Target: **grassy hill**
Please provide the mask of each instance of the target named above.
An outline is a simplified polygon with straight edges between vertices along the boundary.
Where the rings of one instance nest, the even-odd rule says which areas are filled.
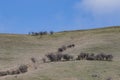
[[[117,27],[111,27],[98,29],[70,31],[59,32],[52,35],[46,35],[42,37],[38,36],[23,35],[11,34],[0,34],[0,70],[3,70],[15,67],[16,66],[22,64],[32,64],[30,60],[31,57],[35,57],[37,59],[38,63],[30,68],[30,69],[27,73],[23,74],[17,75],[17,77],[13,76],[10,76],[0,77],[0,80],[107,80],[107,78],[112,78],[112,80],[120,80],[120,32],[120,28],[119,26]],[[113,54],[115,59],[111,62],[107,61],[88,61],[84,60],[78,61],[56,62],[47,63],[43,63],[41,59],[46,54],[50,52],[56,52],[58,48],[62,46],[62,45],[66,45],[70,44],[73,43],[76,45],[75,48],[69,49],[64,52],[69,54],[76,55],[80,53],[80,52],[84,52],[95,53],[95,54],[103,52],[107,54]],[[34,66],[38,66],[38,68],[34,70]],[[92,76],[97,74],[97,77]]]

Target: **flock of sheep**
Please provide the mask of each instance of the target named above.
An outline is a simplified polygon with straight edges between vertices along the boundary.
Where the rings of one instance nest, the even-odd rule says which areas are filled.
[[[41,59],[44,61],[42,62],[47,62],[48,59],[50,62],[60,61],[64,61],[77,60],[95,60],[108,61],[112,61],[113,57],[113,55],[109,54],[102,53],[94,55],[96,54],[92,53],[83,53],[83,52],[78,55],[77,54],[77,58],[74,58],[74,56],[69,54],[65,54],[62,52],[69,48],[74,48],[75,46],[75,44],[71,44],[66,46],[65,45],[59,48],[58,49],[57,53],[50,53],[45,55],[46,58]]]

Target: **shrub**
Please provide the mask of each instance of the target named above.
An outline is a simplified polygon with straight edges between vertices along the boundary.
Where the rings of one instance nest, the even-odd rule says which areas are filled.
[[[91,60],[103,60],[112,61],[113,57],[113,55],[107,55],[103,53],[102,53],[95,55],[94,53],[88,54],[90,53],[84,53],[82,52],[78,55],[77,56],[76,60],[84,60],[82,59]],[[59,48],[57,53],[55,54],[51,53],[46,55],[47,57],[51,62],[56,61],[61,61],[62,59],[67,61],[72,60],[73,60],[74,56],[67,54],[63,54],[60,52],[64,51],[64,48]],[[43,61],[44,62],[45,62],[44,58]],[[65,46],[64,45],[64,47],[65,47]]]
[[[91,53],[90,56],[95,56],[95,54],[93,53]]]
[[[75,47],[75,44],[71,44],[66,47],[69,48]]]
[[[36,63],[37,60],[33,57],[32,56],[31,61],[34,63]]]
[[[113,57],[113,55],[106,55],[106,57],[105,57],[107,61],[112,61]]]
[[[87,58],[89,54],[87,53],[82,53],[84,52],[81,53],[78,55],[76,60],[81,60],[82,58],[82,60]]]
[[[63,52],[64,51],[63,48],[58,48],[58,52]]]
[[[19,71],[22,73],[24,73],[28,71],[28,66],[23,64],[24,65],[20,65],[19,67]]]
[[[88,60],[95,60],[95,56],[89,56],[85,59]]]
[[[46,59],[44,58],[42,58],[42,60],[45,64],[46,63]]]
[[[57,61],[57,58],[55,54],[51,53],[49,54],[46,55],[46,56],[51,62],[56,61]]]
[[[57,60],[57,61],[61,61],[61,60],[63,56],[63,54],[59,53],[56,54]]]
[[[102,56],[98,54],[99,55],[96,55],[95,59],[98,60],[103,60]]]
[[[6,76],[7,74],[7,72],[5,71],[1,71],[0,74],[0,76]]]
[[[64,44],[61,48],[64,50],[66,50],[66,46]]]
[[[104,60],[105,55],[101,54],[97,54],[96,56],[96,60]]]
[[[7,74],[10,75],[20,74],[20,70],[18,69],[15,70],[7,71]]]
[[[71,44],[72,47],[75,47],[75,44]]]
[[[69,61],[70,59],[73,60],[73,56],[68,54],[64,54],[63,57],[64,60]]]
[[[108,77],[106,80],[113,80],[112,77]]]
[[[67,48],[71,48],[73,46],[69,45],[68,44]]]
[[[96,55],[96,60],[103,60],[112,61],[113,57],[111,54],[107,55],[103,54],[105,53],[101,53]]]

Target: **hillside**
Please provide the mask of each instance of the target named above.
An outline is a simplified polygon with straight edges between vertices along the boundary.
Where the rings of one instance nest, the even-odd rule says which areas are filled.
[[[36,65],[32,66],[28,72],[23,74],[17,75],[17,77],[9,75],[10,76],[0,77],[1,80],[107,80],[107,78],[112,78],[112,80],[120,80],[120,54],[120,27],[107,27],[109,28],[104,28],[98,29],[70,31],[59,32],[52,35],[46,35],[41,37],[39,36],[22,35],[14,34],[0,34],[0,70],[4,70],[7,69],[12,68],[21,64],[32,64],[30,60],[31,56],[36,58],[38,62]],[[52,52],[56,52],[58,48],[62,46],[62,45],[66,45],[70,44],[73,43],[76,45],[75,48],[69,49],[64,52],[65,53],[71,54],[75,56],[79,54],[81,52],[86,52],[93,53],[97,54],[102,52],[108,54],[113,54],[114,58],[115,59],[111,62],[107,61],[88,61],[84,60],[76,61],[56,62],[47,63],[43,63],[41,59],[43,58],[45,54]],[[99,77],[93,77],[94,73],[95,75],[99,75]],[[37,69],[32,68],[37,65]]]

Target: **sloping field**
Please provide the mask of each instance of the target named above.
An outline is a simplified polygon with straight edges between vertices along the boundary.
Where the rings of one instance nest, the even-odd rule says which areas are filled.
[[[73,31],[68,31],[56,33],[52,35],[45,35],[41,37],[39,36],[22,35],[12,34],[0,34],[0,70],[4,70],[13,68],[21,64],[25,64],[32,65],[27,73],[12,76],[12,75],[7,76],[3,77],[0,77],[1,80],[108,80],[109,77],[110,79],[109,80],[120,80],[120,27],[111,27],[107,28],[89,30]],[[75,48],[68,49],[63,53],[71,54],[75,56],[79,54],[81,52],[86,52],[93,53],[97,54],[102,52],[108,54],[112,54],[114,57],[113,61],[90,61],[84,60],[76,61],[56,62],[47,63],[43,63],[41,59],[43,58],[45,54],[52,52],[56,52],[58,48],[62,46],[62,45],[66,45],[70,44],[73,43],[76,45]],[[33,57],[37,59],[37,64],[33,65],[32,64],[30,58]],[[37,66],[37,69],[34,69],[35,66]]]

